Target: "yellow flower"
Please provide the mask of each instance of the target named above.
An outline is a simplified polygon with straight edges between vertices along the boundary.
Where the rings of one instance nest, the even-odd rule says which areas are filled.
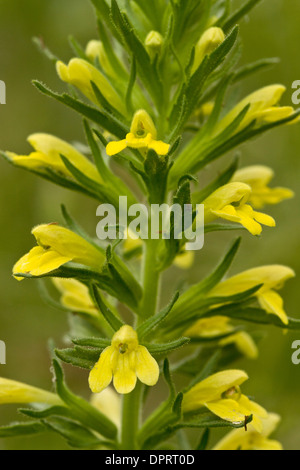
[[[91,101],[99,105],[98,100],[92,88],[91,82],[93,81],[107,101],[116,109],[126,116],[127,112],[124,102],[117,93],[108,80],[97,68],[84,59],[74,58],[66,65],[59,60],[56,64],[57,72],[60,78],[65,82],[73,85],[77,88]]]
[[[48,392],[39,388],[33,387],[26,384],[8,379],[0,378],[0,404],[25,403],[41,403],[51,405],[58,405],[62,406],[63,404],[60,398],[56,394]]]
[[[235,182],[245,183],[251,187],[252,191],[249,201],[253,207],[259,209],[268,204],[276,204],[286,199],[294,197],[294,192],[286,188],[276,187],[278,188],[272,188],[268,187],[269,182],[274,178],[274,171],[269,167],[258,165],[243,168],[237,171],[234,175],[232,181]]]
[[[111,345],[103,351],[98,362],[90,373],[89,380],[90,387],[93,393],[98,393],[105,389],[110,384],[113,378],[114,386],[118,393],[123,394],[130,393],[135,387],[137,378],[143,383],[149,386],[153,386],[157,383],[159,376],[159,368],[157,363],[145,347],[139,344],[137,334],[131,326],[125,325],[113,336]]]
[[[62,305],[68,309],[73,312],[79,312],[88,313],[93,316],[99,317],[99,313],[90,296],[88,287],[75,279],[54,278],[53,282],[56,287],[62,294],[60,301]]]
[[[251,197],[252,192],[251,187],[243,183],[235,182],[224,185],[219,188],[204,201],[205,217],[205,223],[209,222],[219,217],[234,222],[238,223],[245,227],[252,235],[257,235],[261,234],[262,230],[261,224],[274,227],[276,224],[273,218],[268,215],[254,211],[253,209],[248,203]]]
[[[38,276],[49,273],[57,269],[66,263],[71,261],[91,267],[99,271],[105,262],[105,254],[103,253],[84,239],[70,230],[55,224],[40,225],[31,230],[37,241],[38,246],[34,248],[17,262],[13,269],[13,274],[30,274],[33,276]],[[19,276],[16,276],[18,280],[23,278]]]
[[[135,113],[131,126],[130,133],[127,134],[126,139],[116,142],[111,142],[107,145],[106,150],[107,154],[110,156],[116,155],[124,150],[128,147],[131,148],[138,149],[144,152],[151,148],[159,155],[167,155],[171,145],[156,140],[157,132],[154,124],[148,113],[144,110],[140,110]]]
[[[258,356],[258,350],[256,345],[251,336],[247,333],[242,331],[234,333],[234,327],[230,324],[230,320],[228,317],[220,316],[213,316],[215,317],[200,319],[185,332],[185,335],[190,337],[211,338],[233,332],[233,334],[219,341],[219,346],[226,346],[233,343],[241,353],[250,359],[256,359]]]
[[[218,46],[222,44],[225,39],[225,35],[222,29],[218,27],[211,27],[205,31],[198,42],[195,49],[195,57],[192,72],[193,74],[197,70],[206,55],[210,55],[216,50]]]
[[[212,413],[225,420],[236,424],[244,421],[246,417],[253,415],[252,425],[257,432],[262,432],[262,423],[261,418],[267,418],[267,412],[260,406],[254,402],[248,399],[245,395],[241,394],[239,386],[247,380],[248,376],[245,372],[238,370],[228,370],[214,374],[196,385],[184,394],[183,403],[182,405],[184,413],[195,411],[204,407],[211,411]]]
[[[255,294],[261,306],[267,313],[271,313],[278,316],[284,324],[288,324],[288,318],[284,310],[283,300],[276,291],[282,288],[285,282],[289,279],[295,277],[295,272],[288,267],[279,265],[269,265],[248,270],[234,276],[220,283],[211,290],[209,294],[210,297],[229,296],[244,292],[258,285],[263,284],[263,286]]]
[[[288,117],[294,113],[294,108],[289,106],[283,107],[278,106],[280,100],[286,89],[283,85],[271,85],[258,90],[246,97],[227,114],[218,124],[214,132],[215,135],[219,134],[226,129],[229,124],[233,122],[246,106],[251,105],[246,115],[235,132],[239,132],[246,127],[255,119],[258,126],[264,123],[271,123]]]
[[[102,42],[97,40],[92,40],[87,44],[85,52],[88,58],[92,61],[94,61],[98,59],[101,66],[105,73],[110,77],[114,78],[118,78],[118,77],[113,67],[110,62],[105,50],[104,46]]]
[[[116,424],[116,426],[120,427],[121,421],[121,401],[119,396],[112,388],[108,387],[100,393],[92,394],[90,402],[96,408],[102,413],[109,418],[112,422]]]
[[[283,448],[280,442],[274,440],[270,440],[269,437],[276,429],[281,419],[277,414],[269,413],[267,418],[262,419],[263,428],[261,433],[259,433],[253,428],[252,423],[249,424],[247,433],[242,429],[238,429],[234,430],[228,434],[215,446],[213,450],[223,451],[238,450],[248,451],[249,450],[258,451],[256,450],[265,451],[281,451]]]
[[[47,169],[50,169],[61,174],[66,177],[73,178],[72,174],[66,168],[60,156],[61,154],[65,157],[77,168],[89,178],[100,183],[103,182],[95,166],[83,155],[72,146],[66,142],[54,136],[47,134],[33,134],[27,139],[35,151],[29,155],[21,156],[11,152],[6,152],[6,154],[13,163],[18,166],[29,169],[41,171],[47,174]]]

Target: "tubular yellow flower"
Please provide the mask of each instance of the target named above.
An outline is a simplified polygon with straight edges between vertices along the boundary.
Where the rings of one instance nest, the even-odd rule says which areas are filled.
[[[274,171],[269,167],[260,165],[256,165],[243,168],[237,171],[234,175],[232,181],[244,183],[251,187],[252,191],[249,201],[254,208],[260,209],[269,204],[277,204],[284,200],[294,197],[294,192],[286,188],[276,187],[278,188],[270,188],[268,185],[274,176]]]
[[[230,324],[230,320],[228,317],[220,316],[215,316],[215,317],[200,319],[185,332],[185,335],[190,337],[211,338],[223,335],[232,332],[233,334],[219,341],[219,346],[226,346],[233,343],[241,353],[250,359],[256,359],[258,356],[258,348],[250,335],[243,331],[234,333],[234,327]]]
[[[151,148],[159,155],[167,155],[171,145],[156,140],[157,132],[154,124],[148,113],[144,110],[140,110],[135,113],[131,126],[130,133],[126,135],[126,139],[116,142],[111,142],[107,145],[106,150],[107,154],[110,156],[116,155],[124,150],[128,147],[131,148],[138,149],[144,152]]]
[[[222,29],[218,27],[211,27],[207,29],[201,37],[196,46],[194,64],[193,63],[192,73],[194,73],[198,68],[206,55],[209,55],[216,50],[219,45],[222,44],[225,39],[225,35]]]
[[[228,370],[214,374],[196,385],[184,394],[182,406],[184,413],[195,411],[204,407],[210,410],[212,413],[225,420],[234,423],[240,423],[244,421],[246,417],[253,415],[252,425],[257,432],[262,432],[262,423],[261,418],[267,418],[267,412],[261,406],[250,400],[240,392],[239,386],[248,379],[248,375],[244,372],[240,370]]]
[[[205,223],[210,222],[216,218],[220,218],[241,224],[243,226],[253,235],[258,235],[262,233],[262,228],[260,224],[272,227],[276,225],[274,219],[268,215],[254,211],[248,203],[252,192],[251,187],[243,183],[232,182],[219,188],[204,201],[205,217]]]
[[[0,404],[35,403],[41,403],[51,405],[58,405],[63,406],[63,403],[60,398],[56,394],[48,392],[39,388],[33,387],[23,383],[4,378],[0,378]]]
[[[30,274],[34,276],[39,276],[48,273],[57,269],[64,264],[71,261],[91,267],[99,271],[105,262],[105,254],[103,253],[84,239],[70,230],[55,224],[40,225],[31,230],[37,241],[38,246],[34,248],[17,262],[13,269],[13,274]],[[19,280],[23,278],[19,276],[15,276]]]
[[[222,296],[229,296],[246,291],[258,285],[263,284],[263,286],[255,294],[261,306],[267,313],[271,313],[278,316],[284,324],[288,324],[288,319],[283,307],[283,300],[276,291],[283,287],[284,283],[289,279],[295,277],[295,272],[288,267],[279,265],[271,265],[251,269],[234,276],[220,283],[211,290],[209,294],[210,297]]]
[[[283,85],[275,85],[277,84],[265,87],[256,91],[245,98],[228,113],[218,124],[214,132],[215,135],[220,134],[238,116],[247,105],[251,105],[246,115],[235,132],[240,131],[249,125],[252,121],[257,120],[257,125],[274,122],[288,117],[293,114],[294,108],[289,106],[285,107],[279,107],[278,104],[286,89]]]
[[[91,179],[100,183],[104,182],[103,181],[96,168],[89,160],[72,146],[66,142],[52,135],[42,133],[30,135],[27,140],[34,149],[35,151],[29,155],[21,156],[11,152],[6,152],[6,154],[13,163],[18,166],[29,169],[41,171],[47,173],[47,169],[50,169],[68,178],[73,178],[73,176],[66,168],[60,156],[61,154],[68,159],[74,166]]]
[[[87,61],[79,58],[75,58],[70,61],[68,65],[66,65],[59,60],[56,64],[57,73],[64,82],[72,84],[77,88],[91,101],[99,105],[99,103],[92,87],[91,82],[94,82],[108,102],[116,109],[123,114],[126,115],[127,111],[123,101],[119,96],[105,76],[94,66]]]
[[[90,387],[93,393],[98,393],[105,389],[110,384],[113,378],[114,387],[119,394],[129,394],[135,387],[137,378],[143,383],[149,386],[153,386],[157,383],[159,376],[159,368],[157,363],[145,347],[139,344],[137,334],[131,326],[125,325],[113,336],[111,345],[103,351],[98,362],[90,373],[89,380]]]
[[[119,427],[121,422],[121,401],[119,396],[112,388],[108,387],[100,393],[92,394],[90,402],[96,408],[102,413],[106,416]]]
[[[273,413],[269,413],[266,419],[262,419],[263,428],[261,433],[259,433],[253,428],[252,423],[249,424],[247,433],[241,429],[234,430],[228,434],[215,446],[213,450],[223,451],[238,450],[249,451],[247,450],[281,451],[283,448],[280,442],[274,440],[270,440],[269,437],[276,429],[281,420],[280,416]]]
[[[87,313],[98,318],[98,311],[91,298],[89,292],[88,288],[82,283],[74,279],[54,278],[52,281],[56,287],[62,295],[60,301],[62,305],[68,309],[73,312],[80,312]]]
[[[105,73],[110,77],[114,78],[118,78],[118,77],[111,64],[107,56],[104,46],[102,42],[97,40],[92,40],[87,44],[85,52],[88,58],[92,61],[94,61],[98,59],[101,66]]]

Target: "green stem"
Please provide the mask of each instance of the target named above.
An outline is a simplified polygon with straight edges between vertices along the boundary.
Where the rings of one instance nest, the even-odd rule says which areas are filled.
[[[121,442],[121,446],[122,450],[137,450],[137,434],[139,429],[140,421],[140,406],[141,400],[142,384],[138,382],[134,390],[129,394],[123,396],[122,423]]]
[[[148,239],[145,245],[144,263],[143,270],[143,285],[144,293],[142,301],[140,307],[140,313],[143,318],[147,318],[154,315],[156,313],[156,309],[158,302],[159,293],[160,273],[157,269],[155,260],[157,255],[157,249],[159,240]]]

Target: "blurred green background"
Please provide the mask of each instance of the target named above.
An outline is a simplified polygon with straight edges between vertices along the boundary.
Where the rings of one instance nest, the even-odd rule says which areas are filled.
[[[0,160],[0,184],[1,192],[0,215],[1,224],[0,241],[0,339],[7,343],[7,365],[0,365],[0,376],[22,381],[52,390],[47,341],[52,336],[60,345],[67,326],[67,319],[63,314],[44,305],[38,294],[36,283],[29,281],[17,282],[11,276],[11,269],[15,261],[32,247],[34,242],[30,232],[34,225],[46,222],[61,221],[59,205],[64,202],[77,219],[93,233],[96,227],[95,202],[53,186],[21,170],[17,170]],[[71,33],[83,44],[96,36],[96,24],[89,0],[0,0],[0,79],[5,81],[7,86],[7,105],[0,105],[0,148],[26,154],[30,150],[25,138],[33,132],[48,132],[70,141],[83,139],[80,119],[72,112],[40,95],[31,84],[31,79],[38,78],[57,90],[63,89],[52,64],[39,54],[32,42],[32,36],[40,36],[56,55],[66,60],[72,56],[66,39]],[[241,148],[241,160],[244,165],[259,163],[270,165],[277,173],[275,184],[292,188],[297,194],[295,199],[268,210],[277,220],[277,229],[265,229],[261,238],[254,238],[245,234],[241,250],[232,269],[232,273],[261,264],[282,263],[290,266],[300,273],[300,213],[299,209],[300,145],[299,126],[290,126],[275,131]],[[251,20],[243,21],[241,29],[244,45],[243,63],[266,57],[281,57],[281,63],[273,68],[244,82],[239,91],[240,95],[271,83],[282,83],[288,86],[284,104],[291,104],[292,82],[300,79],[300,64],[298,58],[300,4],[298,0],[266,0],[250,14]],[[270,327],[261,346],[260,358],[258,362],[245,361],[237,365],[246,369],[251,379],[244,390],[271,411],[277,411],[284,419],[277,434],[286,449],[300,449],[300,367],[291,363],[291,343],[300,337],[300,333],[285,334]],[[194,282],[215,264],[234,235],[213,234],[207,236],[204,250],[199,255],[189,279]],[[65,449],[63,442],[50,434],[42,437],[0,441],[0,449]],[[284,290],[286,307],[290,315],[299,318],[300,292],[297,279],[288,283]],[[89,395],[85,373],[67,369],[69,385],[85,396]],[[18,418],[15,406],[2,406],[0,412],[0,426]],[[172,279],[182,277],[182,273],[174,270]]]

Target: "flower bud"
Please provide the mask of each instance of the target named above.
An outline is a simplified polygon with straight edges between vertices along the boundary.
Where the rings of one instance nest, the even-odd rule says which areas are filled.
[[[161,51],[164,39],[160,33],[156,31],[151,31],[147,36],[145,41],[145,45],[148,53],[152,60],[153,59],[154,59],[156,55],[159,55]]]
[[[196,46],[194,64],[191,72],[195,72],[200,65],[206,55],[212,54],[217,48],[225,39],[225,35],[221,28],[217,27],[212,27],[205,31],[205,32],[201,37]]]
[[[117,78],[117,75],[114,70],[110,62],[105,50],[104,46],[102,42],[97,40],[91,40],[87,45],[86,50],[86,54],[89,59],[94,62],[95,60],[99,60],[99,62],[104,72],[109,76],[113,78]]]

